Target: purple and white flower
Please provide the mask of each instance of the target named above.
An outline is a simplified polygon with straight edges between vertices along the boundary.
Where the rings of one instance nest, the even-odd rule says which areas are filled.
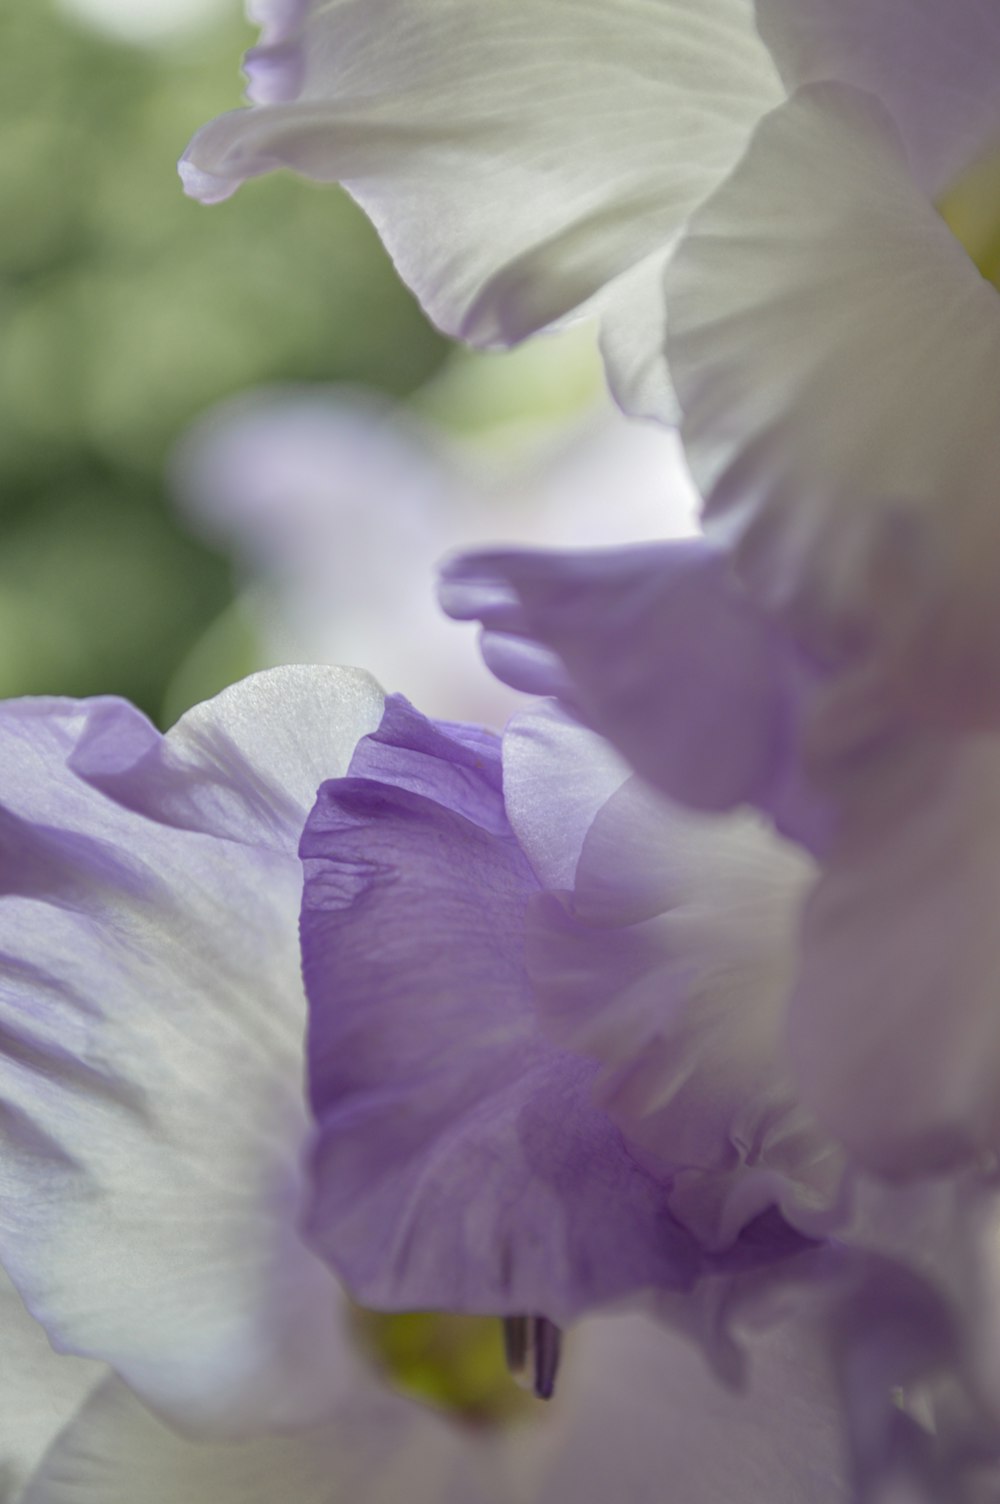
[[[636,786],[613,753],[550,708],[531,711],[499,742],[489,732],[427,721],[356,672],[298,668],[258,676],[190,712],[164,737],[122,701],[19,701],[0,709],[0,754],[4,763],[0,1119],[4,1137],[1,1263],[72,1369],[29,1449],[10,1453],[27,1504],[134,1498],[137,1476],[155,1504],[242,1500],[413,1497],[510,1499],[639,1497],[670,1468],[681,1504],[734,1496],[840,1501],[902,1475],[963,1504],[974,1470],[995,1457],[996,1211],[982,1176],[896,1197],[860,1178],[851,1210],[842,1201],[844,1158],[796,1098],[780,1018],[800,899],[813,861],[750,818],[689,815]],[[389,1309],[424,1304],[564,1319],[633,1295],[658,1315],[605,1313],[570,1332],[566,1389],[546,1422],[476,1436],[385,1391],[345,1335],[345,1304],[332,1264],[354,1294]],[[308,1077],[318,1133],[313,1144],[302,1079],[306,1005],[299,974],[299,902],[309,1014]]]

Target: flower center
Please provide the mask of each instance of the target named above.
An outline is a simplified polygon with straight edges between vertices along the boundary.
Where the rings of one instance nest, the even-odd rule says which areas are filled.
[[[1000,289],[1000,149],[994,149],[982,158],[949,189],[939,205],[943,217],[984,277]]]
[[[512,1377],[502,1324],[494,1318],[435,1313],[386,1314],[354,1307],[351,1324],[358,1341],[383,1378],[395,1389],[471,1424],[499,1426],[536,1414],[543,1408]],[[535,1360],[526,1349],[523,1360],[535,1372]],[[550,1367],[556,1361],[542,1354]],[[530,1331],[525,1341],[530,1346]]]

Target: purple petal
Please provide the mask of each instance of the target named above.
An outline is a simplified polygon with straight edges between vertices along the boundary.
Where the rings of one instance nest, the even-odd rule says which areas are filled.
[[[300,42],[292,41],[249,49],[244,60],[244,71],[248,80],[247,95],[253,103],[261,105],[278,105],[294,101],[301,91],[306,76],[306,61]]]
[[[577,717],[609,739],[644,778],[674,798],[700,809],[721,810],[746,801],[770,812],[810,844],[821,839],[825,819],[819,800],[803,788],[796,747],[798,702],[810,676],[781,637],[733,583],[726,558],[699,538],[589,553],[512,552],[463,555],[445,567],[441,589],[443,608],[458,619],[479,618],[485,626],[484,653],[493,668],[516,685],[528,687],[519,667],[527,644],[534,687],[558,694]],[[555,656],[556,670],[545,682],[538,647]]]
[[[504,816],[499,779],[499,743],[432,725],[397,700],[376,737],[357,754],[354,766],[377,776],[353,776],[324,784],[300,845],[306,874],[302,919],[303,969],[310,1003],[309,1064],[312,1099],[319,1126],[310,1235],[359,1300],[389,1308],[439,1307],[501,1313],[538,1312],[558,1320],[641,1287],[685,1285],[699,1266],[695,1249],[667,1212],[665,1182],[636,1166],[612,1122],[590,1100],[595,1067],[550,1045],[539,1033],[523,958],[525,909],[539,885]]]
[[[836,668],[853,711],[868,700],[867,716],[973,729],[996,724],[1000,699],[1000,526],[996,504],[1000,449],[994,392],[1000,388],[1000,299],[917,184],[896,125],[880,100],[847,84],[807,84],[761,122],[738,168],[692,219],[667,271],[670,311],[667,354],[682,406],[684,447],[705,505],[706,529],[729,551],[746,592],[823,664]]]

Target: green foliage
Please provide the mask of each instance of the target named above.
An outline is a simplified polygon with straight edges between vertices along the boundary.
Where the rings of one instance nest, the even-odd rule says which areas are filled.
[[[279,176],[249,185],[229,203],[208,210],[183,198],[174,162],[197,125],[241,101],[237,59],[252,34],[234,22],[181,47],[145,50],[92,35],[41,0],[0,10],[0,325],[0,694],[119,692],[157,714],[173,670],[232,597],[228,564],[186,533],[164,494],[163,466],[174,440],[196,414],[220,398],[265,381],[351,381],[404,396],[436,370],[444,348],[397,280],[367,223],[344,195]]]

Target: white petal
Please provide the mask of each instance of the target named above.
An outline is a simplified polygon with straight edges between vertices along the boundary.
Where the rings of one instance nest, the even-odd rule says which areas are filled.
[[[11,1501],[41,1459],[48,1446],[107,1372],[103,1365],[54,1353],[42,1327],[30,1317],[4,1273],[0,1272],[0,1500]]]
[[[301,888],[297,840],[318,782],[343,773],[356,740],[379,722],[382,695],[366,676],[330,669],[290,669],[254,677],[186,715],[165,739],[122,702],[8,702],[0,715],[0,866],[3,894],[0,904],[0,1134],[0,1251],[23,1296],[60,1348],[110,1361],[145,1397],[184,1424],[232,1428],[315,1419],[326,1412],[342,1380],[334,1328],[335,1284],[297,1237],[302,1147],[308,1128],[302,1088],[304,1015],[296,928]]]
[[[829,0],[755,0],[761,32],[792,91],[803,83],[828,79],[855,84],[872,92],[889,108],[905,142],[908,158],[919,182],[931,193],[938,193],[1000,133],[1000,9],[990,0]]]
[[[953,746],[916,741],[871,760],[846,793],[841,834],[807,908],[801,944],[802,961],[792,1016],[792,1042],[802,1093],[825,1124],[860,1162],[890,1173],[930,1172],[950,1167],[954,1161],[1000,1151],[1000,1014],[997,1007],[1000,946],[995,897],[1000,888],[1000,747],[994,737],[976,737]]]
[[[258,96],[287,101],[224,116],[199,131],[180,166],[189,192],[206,199],[224,197],[248,177],[285,165],[325,181],[341,179],[373,218],[403,276],[442,329],[478,344],[512,343],[571,312],[622,275],[659,256],[692,210],[732,167],[754,122],[782,96],[774,65],[757,35],[747,0],[435,0],[334,0],[312,8],[293,45],[284,35],[272,54],[257,49],[250,64]],[[625,278],[620,297],[605,292],[600,309],[613,346],[618,317],[648,342],[644,350],[632,345],[622,368],[624,384],[655,366],[663,314],[660,278],[638,274],[645,319],[637,313],[636,277]],[[640,382],[644,403],[651,377]]]
[[[1000,710],[1000,595],[995,584],[1000,558],[1000,428],[996,419],[1000,372],[1000,301],[910,178],[899,136],[877,100],[844,85],[808,86],[763,122],[743,163],[694,222],[667,275],[671,314],[667,353],[685,414],[683,432],[695,479],[706,498],[708,527],[738,543],[740,572],[761,601],[790,617],[814,653],[839,664],[857,654],[885,700],[890,695],[920,715],[979,721]]]
[[[324,1426],[282,1437],[259,1437],[244,1442],[215,1444],[188,1440],[162,1425],[118,1380],[105,1383],[55,1445],[19,1504],[160,1504],[360,1504],[486,1504],[490,1497],[475,1485],[476,1442],[423,1408],[381,1389],[369,1378],[342,1404],[335,1418]]]
[[[803,1322],[753,1334],[750,1382],[745,1392],[734,1392],[720,1384],[697,1347],[639,1313],[592,1318],[570,1337],[563,1381],[561,1428],[555,1437],[540,1427],[532,1442],[542,1456],[540,1500],[568,1504],[606,1504],[612,1500],[636,1504],[717,1504],[736,1500],[764,1504],[845,1504],[848,1496],[839,1400],[823,1347]]]

